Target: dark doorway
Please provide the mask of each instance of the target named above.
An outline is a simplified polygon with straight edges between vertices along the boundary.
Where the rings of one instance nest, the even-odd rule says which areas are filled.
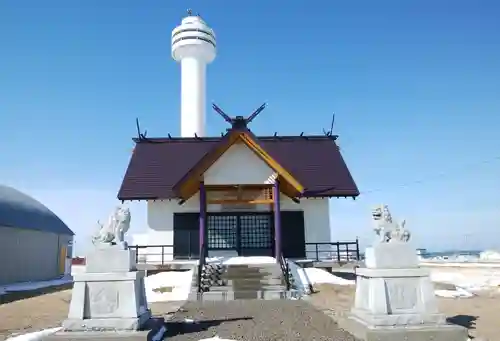
[[[225,212],[223,213],[208,213],[207,218],[207,243],[208,250],[217,251],[234,251],[241,256],[272,256],[274,244],[274,226],[272,213],[264,212]]]
[[[174,248],[174,259],[188,259],[199,258],[199,245],[200,241],[199,236],[199,213],[174,213],[174,234],[173,238]]]
[[[285,258],[305,258],[306,254],[305,243],[305,232],[304,215],[303,211],[281,211],[281,239],[282,251]]]

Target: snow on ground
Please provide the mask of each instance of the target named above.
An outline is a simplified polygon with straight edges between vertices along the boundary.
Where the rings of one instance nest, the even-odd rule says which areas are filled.
[[[462,288],[458,287],[457,286],[456,290],[435,290],[435,295],[440,297],[449,298],[469,298],[474,296],[474,294]]]
[[[492,268],[496,269],[500,268],[500,261],[492,262],[494,261],[474,262],[458,262],[443,260],[429,260],[427,259],[420,262],[420,265],[426,267],[431,267],[454,268],[479,268],[492,269]]]
[[[36,341],[43,340],[43,338],[53,334],[63,328],[59,327],[56,327],[58,328],[53,328],[25,334],[20,335],[11,337],[6,340],[7,341]]]
[[[205,259],[209,263],[220,263],[226,265],[236,265],[259,264],[272,264],[276,263],[276,259],[272,257],[260,256],[245,257],[239,256],[241,257],[233,257],[229,258],[219,257],[213,257]]]
[[[470,292],[476,292],[485,290],[498,289],[500,286],[500,269],[496,268],[469,268],[471,267],[463,268],[453,268],[433,267],[429,267],[431,270],[431,279],[433,282],[448,283],[464,289]]]
[[[479,258],[481,259],[479,260],[492,261],[500,261],[500,253],[494,250],[487,250],[482,252],[481,251]]]
[[[348,280],[334,275],[330,273],[325,270],[318,268],[303,268],[302,271],[299,271],[299,276],[302,277],[301,272],[306,276],[303,277],[308,279],[310,284],[322,284],[329,283],[327,284],[346,285],[355,285],[355,280]]]
[[[149,276],[145,278],[145,284],[147,301],[150,302],[179,301],[187,300],[191,290],[193,274],[193,270],[187,271],[173,271],[163,272]]]

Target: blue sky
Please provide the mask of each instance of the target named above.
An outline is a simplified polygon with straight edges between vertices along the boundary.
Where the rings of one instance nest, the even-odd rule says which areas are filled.
[[[218,57],[208,70],[207,99],[216,101],[227,113],[246,115],[266,100],[269,106],[251,125],[258,134],[296,134],[303,132],[316,135],[329,125],[332,112],[336,112],[335,130],[345,158],[362,193],[358,200],[334,199],[331,206],[332,229],[339,240],[360,236],[364,242],[372,238],[369,207],[382,202],[389,204],[395,217],[405,218],[419,245],[433,249],[462,248],[500,248],[500,240],[491,237],[500,224],[500,140],[498,132],[500,125],[500,4],[496,1],[333,1],[329,2],[277,1],[151,1],[106,0],[68,1],[5,0],[0,2],[0,124],[2,131],[0,151],[0,181],[34,195],[62,217],[78,235],[77,249],[81,248],[89,234],[95,230],[95,220],[105,218],[116,203],[116,193],[129,160],[137,116],[150,136],[179,135],[180,67],[170,57],[170,31],[179,24],[188,6],[199,12],[217,33]],[[226,128],[226,123],[207,108],[207,133],[215,136]],[[145,229],[145,203],[133,204],[133,232]]]

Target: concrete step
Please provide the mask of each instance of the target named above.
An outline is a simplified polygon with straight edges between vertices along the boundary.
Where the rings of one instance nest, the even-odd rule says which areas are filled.
[[[221,274],[224,276],[229,277],[273,277],[275,278],[283,276],[283,274],[280,269],[280,271],[267,272],[261,271],[238,270],[227,270]]]
[[[210,292],[217,291],[251,291],[272,290],[284,290],[286,289],[284,285],[263,285],[259,286],[245,285],[232,286],[230,285],[226,285],[224,286],[216,286],[210,287]]]
[[[254,299],[263,300],[274,300],[285,299],[298,298],[299,296],[298,292],[294,290],[287,291],[285,290],[277,290],[273,291],[234,291],[212,292],[207,292],[200,294],[198,293],[194,294],[190,294],[188,300],[207,301],[219,301],[242,300],[250,300]]]
[[[255,284],[264,283],[275,284],[284,282],[283,281],[283,276],[275,277],[276,276],[268,277],[252,277],[231,277],[223,275],[221,278],[222,281],[229,284],[238,282],[257,283]]]
[[[236,267],[238,268],[231,267],[227,267],[224,272],[229,272],[254,273],[273,274],[277,274],[282,273],[281,268],[277,267],[256,268],[252,268]]]
[[[228,264],[224,266],[227,268],[256,268],[261,269],[274,268],[278,268],[280,267],[278,263],[268,263],[264,264]]]

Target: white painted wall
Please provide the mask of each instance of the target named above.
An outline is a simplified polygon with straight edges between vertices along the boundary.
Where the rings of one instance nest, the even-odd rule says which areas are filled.
[[[204,181],[206,185],[244,184],[259,184],[270,183],[270,179],[274,179],[274,171],[243,143],[233,144],[204,174]]]
[[[143,233],[136,233],[129,236],[127,236],[127,241],[129,245],[153,245],[149,243],[149,234],[150,233],[147,232]],[[141,262],[145,262],[147,258],[146,256],[147,252],[146,249],[139,249],[138,251],[137,249],[138,261]]]
[[[272,182],[276,173],[243,144],[235,144],[204,174],[204,180],[206,185],[225,184],[260,184]],[[148,245],[173,245],[173,218],[175,213],[199,212],[199,196],[197,194],[180,206],[177,200],[149,201],[147,205]],[[305,235],[306,242],[330,242],[331,238],[330,234],[329,199],[302,199],[299,205],[284,195],[280,195],[281,211],[292,210],[300,210],[304,211]],[[161,262],[161,248],[148,248],[147,262]],[[221,205],[208,205],[207,212],[223,212]],[[254,211],[264,212],[269,211],[269,205],[254,205]],[[173,248],[165,248],[165,260],[173,260]],[[305,251],[312,251],[312,248]]]

